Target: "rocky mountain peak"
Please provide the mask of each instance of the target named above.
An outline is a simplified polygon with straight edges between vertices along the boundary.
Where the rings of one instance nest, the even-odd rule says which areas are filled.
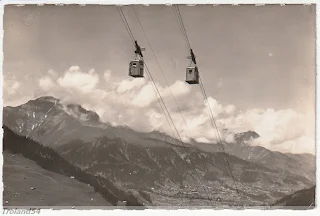
[[[68,104],[67,106],[66,104],[66,109],[67,113],[72,115],[73,116],[82,120],[89,121],[99,121],[99,116],[96,112],[89,110],[87,110],[81,106],[76,104]]]
[[[252,139],[256,139],[260,137],[261,136],[254,131],[249,130],[249,131],[244,132],[235,134],[235,139],[236,143],[241,144],[246,144],[246,142]]]

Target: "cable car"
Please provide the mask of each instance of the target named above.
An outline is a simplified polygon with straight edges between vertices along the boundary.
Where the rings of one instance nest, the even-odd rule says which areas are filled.
[[[191,64],[186,69],[186,82],[190,84],[199,84],[199,74],[198,67],[196,65],[196,61],[195,56],[191,48],[190,51],[191,56],[188,56],[188,59],[191,59]],[[191,65],[194,64],[194,66]]]
[[[136,40],[135,42],[135,46],[136,48],[135,52],[135,56],[134,60],[130,61],[129,66],[129,76],[131,76],[135,78],[143,78],[144,76],[144,62],[142,52],[143,50],[144,52],[145,48],[141,48],[138,44]]]
[[[186,68],[186,82],[190,84],[199,84],[199,74],[198,67],[196,66],[190,66]]]
[[[143,59],[135,59],[137,60],[132,60],[129,65],[129,76],[131,76],[135,78],[140,78],[144,77],[144,63]]]

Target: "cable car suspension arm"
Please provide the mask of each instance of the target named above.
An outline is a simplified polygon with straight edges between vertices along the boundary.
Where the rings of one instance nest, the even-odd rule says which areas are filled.
[[[141,48],[138,44],[138,43],[135,39],[135,49],[136,47],[135,53],[141,56],[142,58],[143,56],[142,51],[145,51],[145,48]]]
[[[194,64],[196,65],[197,64],[196,61],[196,56],[194,54],[192,49],[190,49],[190,56],[188,56],[188,59],[191,59]]]

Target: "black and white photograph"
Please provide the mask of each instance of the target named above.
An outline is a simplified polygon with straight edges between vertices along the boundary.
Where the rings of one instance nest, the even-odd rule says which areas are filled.
[[[315,208],[316,172],[316,4],[218,5],[200,4],[147,5],[137,4],[117,5],[79,4],[7,4],[3,6],[2,110],[3,208],[72,209],[270,209],[306,210]]]

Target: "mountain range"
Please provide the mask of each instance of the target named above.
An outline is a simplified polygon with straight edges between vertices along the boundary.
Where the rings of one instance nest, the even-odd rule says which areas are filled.
[[[251,146],[247,144],[248,140],[258,138],[259,134],[253,131],[236,134],[234,143],[222,143],[226,151],[222,153],[220,145],[195,142],[189,143],[184,143],[158,131],[147,133],[138,132],[126,126],[116,126],[101,121],[96,113],[85,109],[79,105],[73,104],[64,104],[60,100],[50,96],[44,96],[15,107],[4,107],[3,114],[3,124],[19,135],[28,137],[45,146],[53,149],[69,162],[89,173],[111,180],[114,184],[127,189],[142,190],[150,196],[154,205],[207,205],[207,203],[214,205],[226,204],[231,205],[263,205],[274,202],[284,196],[300,189],[308,188],[315,184],[315,157],[310,154],[288,154],[272,151],[260,146]]]

